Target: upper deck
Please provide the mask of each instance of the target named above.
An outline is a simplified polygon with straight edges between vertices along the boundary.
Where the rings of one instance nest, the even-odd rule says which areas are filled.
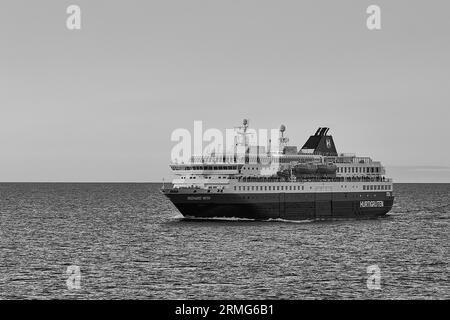
[[[276,149],[271,148],[267,151],[262,147],[254,147],[247,145],[244,138],[244,153],[233,152],[229,153],[216,153],[205,155],[194,155],[185,163],[172,163],[170,166],[174,173],[181,177],[174,180],[174,184],[179,187],[200,185],[206,181],[210,184],[216,184],[222,186],[230,181],[244,181],[249,178],[262,179],[275,179],[273,181],[309,181],[313,182],[326,181],[346,181],[350,182],[363,181],[391,181],[385,177],[385,170],[379,161],[374,161],[369,157],[361,157],[354,154],[342,153],[337,152],[332,136],[328,135],[328,128],[319,128],[314,136],[310,137],[303,147],[298,152],[296,146],[287,146],[288,139],[284,136],[285,127],[280,128],[280,146]]]

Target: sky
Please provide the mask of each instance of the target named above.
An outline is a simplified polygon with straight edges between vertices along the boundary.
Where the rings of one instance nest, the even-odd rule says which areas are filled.
[[[249,118],[252,128],[277,128],[284,123],[291,143],[300,147],[319,126],[329,126],[339,152],[354,153],[381,161],[396,182],[450,182],[450,157],[448,125],[450,114],[450,2],[442,0],[418,1],[404,0],[278,1],[256,0],[169,0],[159,1],[43,0],[39,1],[1,0],[0,8],[0,181],[85,182],[148,182],[171,178],[169,164],[174,143],[170,134],[179,127],[193,131],[194,120],[202,120],[204,128],[224,129],[239,125],[243,118]],[[369,31],[366,26],[366,9],[371,3],[381,7],[381,30]],[[66,8],[74,3],[81,8],[81,30],[68,30]]]

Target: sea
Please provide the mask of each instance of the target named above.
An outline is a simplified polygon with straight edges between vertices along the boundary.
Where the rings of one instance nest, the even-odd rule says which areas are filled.
[[[209,220],[185,219],[159,191],[161,184],[153,183],[120,184],[106,183],[1,183],[0,188],[0,299],[318,299],[450,299],[450,293],[450,184],[394,184],[395,207],[386,217],[372,220],[320,221],[293,222],[278,220],[265,221],[213,219]]]

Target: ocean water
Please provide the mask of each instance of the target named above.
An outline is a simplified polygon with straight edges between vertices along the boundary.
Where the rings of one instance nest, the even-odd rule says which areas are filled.
[[[386,218],[363,221],[317,222],[184,220],[171,203],[158,192],[160,184],[0,184],[0,299],[264,299],[450,299],[449,265],[450,231],[450,184],[395,184],[396,199],[394,208]],[[368,266],[378,266],[380,273],[380,289],[367,289]],[[68,289],[68,266],[78,266],[80,271],[79,287]]]

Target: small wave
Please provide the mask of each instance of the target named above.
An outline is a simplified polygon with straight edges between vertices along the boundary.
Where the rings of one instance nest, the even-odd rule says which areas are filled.
[[[258,219],[247,218],[231,217],[199,217],[189,216],[185,216],[180,218],[182,219],[180,220],[197,220],[202,221],[200,220],[213,221],[245,221],[266,222],[272,222],[293,223],[309,223],[317,221],[318,220],[289,220],[280,218]]]
[[[275,222],[292,223],[311,223],[317,221],[312,219],[304,220],[290,220],[279,218],[270,218],[272,219],[264,220],[262,221],[269,222]]]
[[[174,217],[174,218],[179,219],[184,219],[184,217],[181,213],[177,212],[175,216]]]

